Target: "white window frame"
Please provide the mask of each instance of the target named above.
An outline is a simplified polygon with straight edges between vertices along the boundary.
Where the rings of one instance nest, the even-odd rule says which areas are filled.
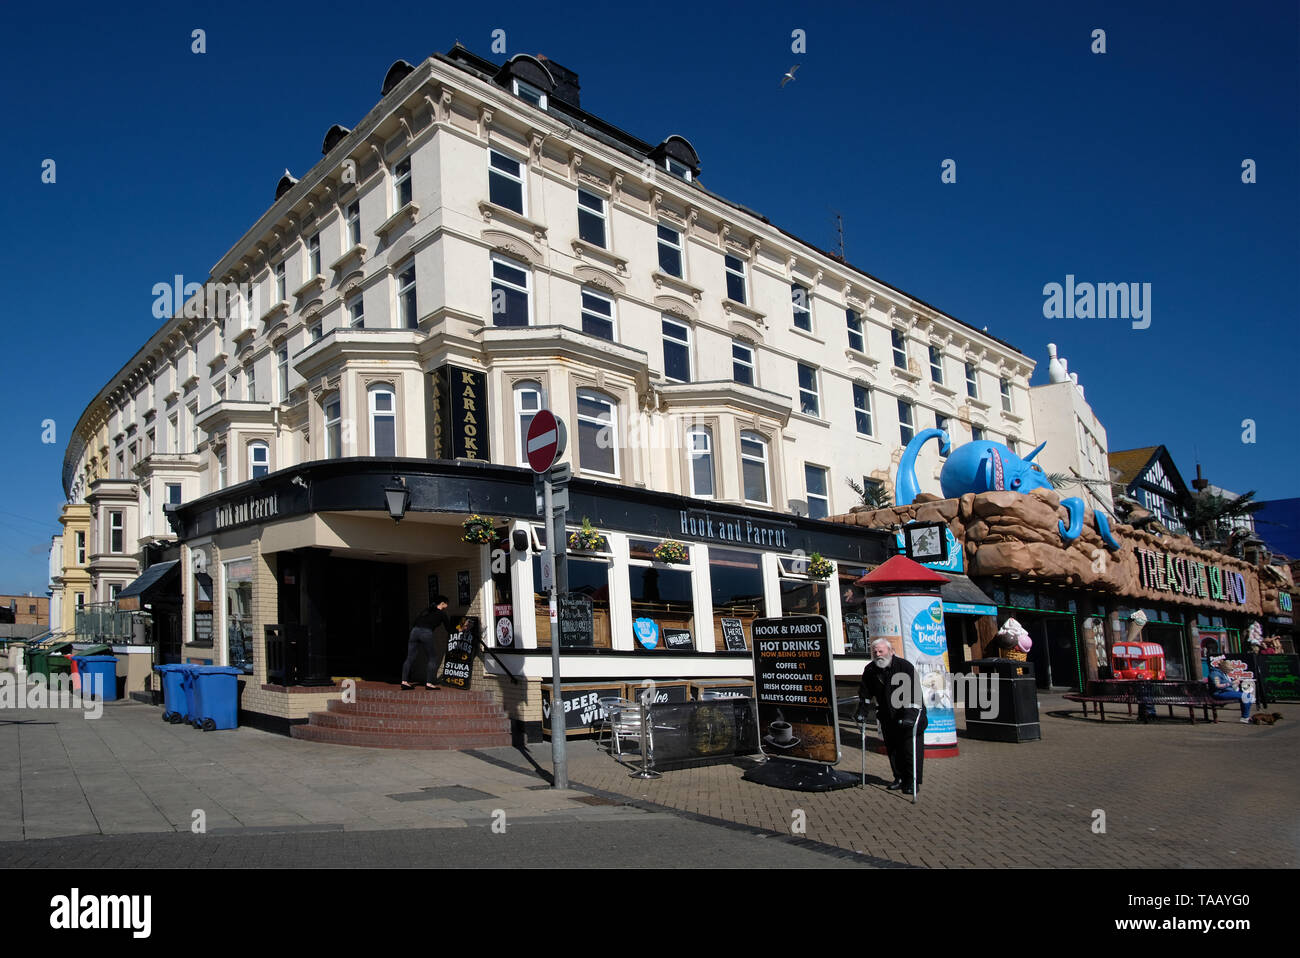
[[[528,416],[529,422],[546,404],[545,392],[539,382],[531,380],[523,380],[514,384],[513,390],[514,421],[518,435],[517,442],[518,460],[517,465],[524,467],[529,466],[526,451],[527,426],[524,422],[524,417]],[[523,403],[524,398],[529,395],[536,396],[537,407],[533,409],[525,409]]]
[[[265,465],[268,475],[271,470],[270,453],[269,444],[264,440],[254,440],[248,443],[247,450],[248,479],[260,478],[255,473],[256,466]],[[257,463],[255,454],[259,451],[265,452],[265,463]]]
[[[362,293],[357,293],[345,302],[345,309],[347,310],[349,319],[349,327],[353,329],[360,329],[365,328],[364,303],[364,297]]]
[[[323,337],[323,320],[319,319],[308,328],[309,342],[314,343],[319,342]]]
[[[665,154],[664,161],[664,168],[670,174],[689,182],[692,180],[692,172],[689,167],[670,157]]]
[[[751,346],[732,340],[733,382],[754,386],[757,385],[755,351]],[[749,382],[745,383],[736,376],[736,367],[743,367],[749,369]],[[748,361],[744,360],[736,355],[736,350],[741,350],[748,354]]]
[[[227,470],[226,453],[223,451],[215,454],[214,458],[216,459],[217,467],[216,486],[217,490],[221,490],[227,487]]]
[[[79,566],[85,566],[87,561],[87,538],[85,530],[78,530],[75,534],[76,564]]]
[[[943,431],[947,433],[950,440],[953,438],[953,432],[951,428],[952,418],[936,411],[935,414],[935,428]],[[938,455],[941,460],[946,459],[942,451],[942,447],[940,445]]]
[[[808,333],[813,333],[811,302],[811,291],[801,284],[793,283],[791,287],[792,321],[794,327]],[[801,307],[798,301],[800,292],[802,292],[804,301]],[[800,315],[806,317],[806,326],[800,323]]]
[[[740,477],[741,495],[744,502],[771,506],[773,495],[771,479],[769,442],[761,434],[751,431],[743,431],[739,433],[741,462]],[[744,468],[746,461],[758,462],[762,467],[766,499],[749,499]],[[760,446],[762,451],[761,458],[745,453],[745,442]]]
[[[895,327],[891,327],[891,343],[893,364],[897,369],[907,370],[907,362],[906,335],[900,330]]]
[[[308,266],[309,272],[308,279],[319,277],[322,271],[321,266],[320,233],[318,232],[311,236],[308,243]]]
[[[670,225],[662,223],[657,223],[657,250],[659,254],[658,264],[660,269],[664,274],[678,278],[684,278],[686,261],[683,241],[681,231]],[[672,272],[664,266],[662,253],[664,248],[674,251],[678,259],[678,272]],[[663,236],[662,231],[671,232],[675,238],[675,242],[667,239]]]
[[[494,252],[491,256],[491,264],[499,263],[508,268],[517,270],[523,273],[525,278],[525,284],[522,288],[512,281],[500,278],[496,274],[493,268],[490,273],[490,285],[500,284],[513,290],[520,291],[525,295],[528,309],[527,326],[534,326],[534,306],[531,291],[532,270],[530,265],[525,262],[520,262]],[[497,325],[495,321],[495,314],[490,304],[489,311],[494,317],[492,325]],[[489,298],[494,300],[495,296],[494,290]]]
[[[664,377],[667,382],[694,382],[692,337],[690,326],[677,319],[666,315],[661,315],[661,329],[664,345]],[[670,342],[676,347],[685,347],[688,379],[683,380],[671,377],[668,371],[668,362],[667,349]],[[670,325],[676,327],[682,331],[684,335],[680,337],[670,336],[667,327]]]
[[[187,407],[188,417],[191,428],[191,452],[197,452],[199,443],[200,430],[198,425],[197,402]]]
[[[109,554],[119,555],[124,553],[125,545],[125,510],[108,510],[108,550]],[[116,547],[114,543],[114,537],[115,533],[117,537]]]
[[[275,266],[275,285],[277,297],[276,302],[278,304],[287,301],[286,276],[286,262],[283,260]]]
[[[687,428],[686,435],[687,471],[688,471],[690,495],[697,498],[716,499],[717,479],[714,461],[714,447],[712,429],[706,425],[695,425]],[[696,462],[705,458],[709,475],[710,491],[702,492],[696,487]],[[704,449],[697,449],[695,441],[698,437],[704,439]]]
[[[513,78],[513,94],[544,111],[548,109],[548,94],[539,88],[517,78]]]
[[[797,385],[799,396],[799,410],[801,414],[821,419],[820,404],[819,372],[818,367],[805,363],[797,363]],[[812,373],[812,388],[804,387],[802,379],[802,372],[806,369]],[[804,409],[807,394],[812,396],[814,411],[809,412]]]
[[[180,452],[179,417],[179,412],[170,415],[167,420],[168,426],[168,453],[172,454],[176,454]]]
[[[495,202],[491,200],[491,176],[498,175],[519,184],[522,209],[513,211],[522,216],[528,216],[528,195],[526,175],[527,163],[507,153],[492,147],[489,151],[489,202]],[[491,159],[494,154],[518,166],[519,170],[517,174],[507,172],[492,164]],[[511,207],[501,207],[507,209]]]
[[[865,355],[865,335],[862,324],[862,317],[853,309],[846,307],[845,312],[847,338],[849,349]]]
[[[932,381],[937,384],[944,385],[944,378],[942,362],[943,358],[942,349],[932,343],[929,347],[929,361]]]
[[[322,412],[324,428],[323,434],[324,438],[325,458],[330,459],[342,457],[342,439],[341,392],[334,392],[324,397],[322,404]],[[337,414],[331,419],[330,412],[331,405],[337,408]]]
[[[246,368],[244,379],[246,400],[250,402],[256,402],[256,387],[255,366],[250,363]]]
[[[279,347],[276,354],[277,364],[277,401],[282,404],[288,402],[289,388],[288,345]]]
[[[1011,382],[1009,378],[1005,377],[1000,377],[999,382],[999,388],[1001,399],[1002,408],[1004,412],[1010,413],[1014,413]]]
[[[903,446],[906,446],[916,434],[916,419],[915,404],[900,397],[897,400],[898,404],[900,435],[900,440]],[[902,429],[905,427],[911,430],[912,435],[905,438],[902,435]],[[905,407],[907,409],[908,417],[906,422],[903,418],[903,411]]]
[[[346,207],[345,212],[346,229],[345,238],[347,244],[344,252],[361,244],[360,200],[355,200]]]
[[[738,299],[731,298],[729,284],[726,287],[727,298],[742,304],[748,304],[748,288],[746,263],[744,259],[731,253],[724,253],[724,283],[729,276],[738,276],[740,280],[742,297]],[[739,264],[739,269],[734,269],[728,261],[734,261]]]
[[[976,363],[967,361],[965,364],[965,373],[967,393],[968,398],[979,399],[978,380],[978,368]]]
[[[604,249],[610,248],[610,241],[607,200],[595,192],[579,187],[577,191],[577,207],[579,222],[579,240]],[[584,213],[599,220],[601,238],[600,242],[582,237],[581,221]],[[599,204],[599,208],[595,209],[583,202],[584,197],[594,201]]]
[[[857,382],[852,384],[855,416],[855,431],[857,435],[874,437],[874,404],[871,387]],[[867,431],[863,432],[858,426],[857,416],[860,412],[867,416]],[[858,401],[860,394],[865,397],[865,406],[859,406]]]
[[[399,436],[397,412],[396,391],[394,385],[387,383],[373,383],[367,387],[367,401],[369,432],[369,455],[373,457],[379,455],[376,451],[376,422],[379,417],[391,418],[393,422],[393,456],[398,455],[398,440]],[[391,410],[377,410],[376,405],[376,399],[381,394],[387,394],[391,400]]]
[[[619,425],[618,421],[619,407],[617,400],[597,390],[584,388],[577,390],[576,397],[579,404],[584,400],[603,404],[607,407],[610,417],[609,422],[585,416],[580,412],[580,405],[575,407],[575,419],[579,424],[579,436],[577,447],[581,456],[581,425],[582,421],[598,423],[602,429],[607,429],[611,439],[614,472],[608,473],[590,468],[586,463],[579,463],[581,470],[597,475],[618,478],[620,474]]]
[[[164,484],[164,494],[165,504],[178,505],[182,502],[183,492],[183,487],[182,483],[176,482],[168,482]],[[177,490],[176,500],[173,502],[171,491],[173,489]]]
[[[808,517],[813,518],[824,518],[830,515],[830,468],[812,463],[804,462],[804,472],[805,498],[808,505]],[[811,469],[821,473],[825,490],[824,494],[815,496],[812,492],[808,482]],[[822,503],[824,511],[820,516],[813,514],[812,504],[815,499]]]
[[[392,169],[393,181],[393,208],[394,214],[413,202],[412,166],[411,157],[407,156],[394,165]],[[403,200],[403,193],[408,194]]]
[[[399,323],[397,328],[406,329],[418,329],[418,302],[415,264],[413,258],[395,273],[396,291]]]
[[[585,328],[585,318],[589,315],[596,321],[609,323],[610,331],[608,338],[595,333],[586,333],[616,343],[618,331],[616,316],[615,300],[610,296],[588,287],[581,287],[580,292],[580,309],[583,331],[587,332]],[[587,304],[587,296],[608,305],[609,312],[607,316],[595,311],[589,310]]]

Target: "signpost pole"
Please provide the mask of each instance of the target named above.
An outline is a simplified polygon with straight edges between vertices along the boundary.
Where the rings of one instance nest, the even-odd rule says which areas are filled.
[[[553,771],[553,789],[567,789],[567,716],[563,709],[563,702],[560,657],[560,639],[558,621],[558,604],[560,592],[558,578],[559,555],[564,546],[555,536],[555,523],[552,516],[553,494],[551,476],[548,470],[544,479],[544,497],[545,513],[551,523],[548,533],[548,544],[551,548],[557,570],[556,581],[550,596],[550,631],[552,674],[551,705],[552,717],[551,728]],[[559,528],[563,529],[562,520]]]

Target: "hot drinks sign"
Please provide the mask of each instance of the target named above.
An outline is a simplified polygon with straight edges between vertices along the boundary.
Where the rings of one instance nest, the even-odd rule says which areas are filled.
[[[755,620],[752,627],[755,683],[761,749],[767,756],[823,763],[833,765],[839,761],[838,732],[829,630],[824,616],[788,616]]]

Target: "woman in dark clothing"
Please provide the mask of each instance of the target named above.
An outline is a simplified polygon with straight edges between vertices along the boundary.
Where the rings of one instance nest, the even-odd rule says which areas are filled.
[[[426,657],[426,689],[433,690],[437,689],[436,678],[440,657],[435,651],[434,630],[439,627],[450,633],[450,623],[445,611],[449,605],[446,597],[439,595],[433,604],[421,612],[414,620],[408,642],[408,654],[402,669],[401,689],[411,691],[414,687],[409,680],[411,671],[414,665],[418,651],[423,647]]]

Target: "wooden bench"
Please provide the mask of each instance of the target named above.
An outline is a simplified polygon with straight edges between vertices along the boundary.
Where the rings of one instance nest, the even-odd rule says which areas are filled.
[[[1088,683],[1087,691],[1066,693],[1063,698],[1083,704],[1085,718],[1089,713],[1089,704],[1095,705],[1101,720],[1105,721],[1104,707],[1108,704],[1124,704],[1130,717],[1135,706],[1139,707],[1138,719],[1145,721],[1152,715],[1156,706],[1167,706],[1170,718],[1174,718],[1174,708],[1188,707],[1190,721],[1195,724],[1197,708],[1201,710],[1206,721],[1218,722],[1217,709],[1240,704],[1235,700],[1223,700],[1215,698],[1207,683],[1195,681],[1163,680],[1095,680]]]

